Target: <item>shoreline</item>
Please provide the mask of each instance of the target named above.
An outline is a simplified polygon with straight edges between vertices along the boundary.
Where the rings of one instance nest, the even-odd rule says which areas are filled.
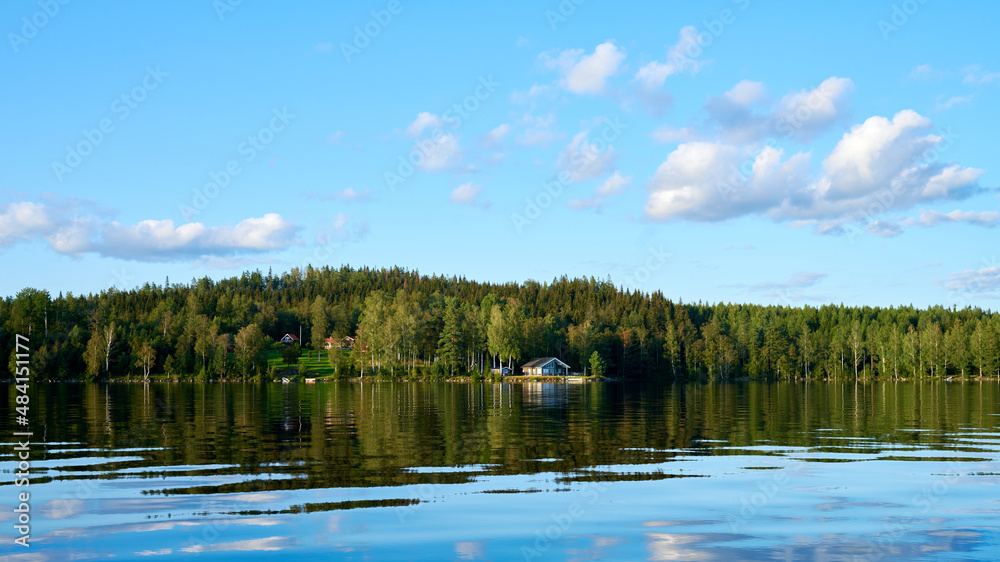
[[[286,382],[281,380],[261,381],[229,379],[200,381],[195,378],[154,379],[147,381],[139,379],[115,379],[96,381],[35,379],[32,383],[59,384],[109,384],[181,383],[232,384],[246,383],[257,384],[310,384],[347,382],[352,383],[375,382],[409,383],[445,382],[450,383],[533,383],[531,382],[576,384],[589,383],[615,383],[624,382],[665,384],[748,383],[825,383],[830,382],[853,383],[932,382],[962,383],[967,382],[1000,382],[1000,377],[950,378],[909,378],[887,379],[807,379],[803,378],[754,380],[747,378],[739,378],[719,380],[697,380],[687,381],[665,380],[649,380],[610,378],[597,379],[586,377],[554,377],[508,376],[498,380],[462,378],[434,379],[425,378],[407,379],[391,379],[359,377],[341,379],[323,378],[310,378],[290,380]],[[0,384],[15,384],[15,380],[0,380]]]

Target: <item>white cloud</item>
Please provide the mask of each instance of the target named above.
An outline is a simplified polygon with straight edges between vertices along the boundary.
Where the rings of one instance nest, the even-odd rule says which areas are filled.
[[[915,80],[937,80],[943,78],[945,74],[932,68],[931,64],[923,64],[916,67],[911,71],[908,77]]]
[[[954,106],[960,104],[969,103],[973,100],[973,95],[968,95],[966,96],[953,96],[943,102],[938,103],[936,107],[936,111],[944,111],[949,109]]]
[[[504,123],[498,126],[485,135],[483,140],[483,144],[489,147],[493,147],[496,146],[507,136],[511,129],[509,124]]]
[[[762,213],[781,205],[790,186],[804,185],[808,166],[809,154],[797,154],[782,162],[783,151],[772,147],[766,147],[754,157],[745,150],[729,144],[706,142],[691,142],[680,145],[657,170],[649,185],[651,193],[646,206],[646,215],[653,219],[663,220],[677,218],[699,221],[721,220],[750,213]]]
[[[613,175],[603,182],[596,190],[597,195],[604,197],[619,193],[625,189],[631,182],[631,177],[623,177],[619,171],[615,171]]]
[[[676,128],[669,126],[665,126],[652,132],[651,135],[654,140],[665,143],[688,142],[700,139],[700,135],[693,128],[689,127]]]
[[[579,94],[598,94],[604,92],[608,78],[617,73],[626,56],[624,52],[611,40],[598,45],[593,53],[589,55],[585,55],[583,50],[579,49],[564,50],[554,56],[549,53],[542,53],[539,57],[548,68],[559,71],[563,76],[560,85],[568,91]]]
[[[764,89],[761,83],[747,80],[743,80],[721,96],[709,98],[705,105],[705,109],[709,117],[709,121],[715,125],[725,140],[736,143],[747,143],[756,141],[764,135],[767,116],[759,111],[755,111],[754,106],[761,104],[765,99]]]
[[[364,201],[370,199],[371,195],[370,191],[367,190],[360,192],[351,187],[347,187],[336,194],[337,199],[347,200]]]
[[[981,212],[956,210],[946,213],[930,210],[921,211],[919,218],[909,218],[900,222],[904,226],[916,226],[929,227],[944,223],[966,223],[992,227],[1000,223],[1000,212],[990,211]]]
[[[432,172],[442,171],[451,168],[457,164],[461,151],[457,137],[449,133],[421,140],[416,143],[414,148],[422,157],[417,165],[421,170]]]
[[[817,88],[788,94],[781,100],[771,117],[773,131],[779,135],[787,135],[800,142],[807,142],[817,137],[846,113],[854,91],[854,84],[849,78],[831,77],[823,81]]]
[[[482,190],[481,186],[474,185],[471,181],[460,185],[451,192],[449,199],[451,202],[466,205],[472,205],[476,203],[476,199]]]
[[[437,115],[427,112],[420,112],[412,123],[407,127],[407,132],[410,136],[415,137],[419,136],[427,127],[441,127],[441,120]]]
[[[654,61],[640,67],[633,79],[647,90],[656,90],[662,87],[667,77],[679,73],[685,73],[696,74],[708,63],[699,59],[702,50],[697,40],[698,32],[695,27],[690,25],[682,28],[679,33],[678,42],[667,49],[667,58],[665,62]]]
[[[197,544],[192,546],[182,548],[181,551],[193,553],[208,552],[243,551],[275,551],[289,549],[295,546],[297,541],[292,537],[285,537],[276,536],[264,538],[252,539],[231,542],[210,544],[210,545]]]
[[[824,162],[826,172],[825,181],[821,186],[822,194],[837,200],[869,194],[878,189],[889,186],[893,180],[899,180],[906,170],[916,171],[913,162],[925,151],[937,145],[941,138],[927,133],[932,124],[930,120],[911,110],[902,110],[891,119],[879,116],[871,117],[845,134]]]
[[[661,114],[674,103],[673,96],[667,91],[662,88],[668,76],[680,73],[696,74],[706,63],[700,60],[701,48],[697,41],[698,33],[694,26],[686,26],[680,30],[678,42],[667,49],[667,58],[665,62],[653,61],[641,66],[634,76],[632,82],[635,88],[635,94],[645,107],[657,115]]]
[[[557,165],[560,169],[569,173],[571,183],[576,183],[599,177],[603,175],[614,167],[614,162],[617,155],[611,145],[603,146],[603,141],[599,140],[592,143],[588,140],[589,131],[580,131],[563,150],[559,157]]]
[[[809,153],[799,153],[783,161],[782,150],[767,146],[754,155],[749,148],[720,142],[693,142],[681,144],[658,169],[648,186],[650,193],[646,206],[647,217],[656,220],[680,219],[699,221],[721,220],[756,213],[780,222],[790,221],[797,226],[812,224],[819,233],[842,234],[846,223],[863,219],[869,232],[884,236],[895,235],[916,222],[895,222],[884,214],[908,210],[918,204],[935,201],[963,199],[983,190],[977,183],[983,170],[933,162],[945,137],[929,133],[932,123],[912,110],[903,110],[891,118],[873,117],[847,132],[823,162],[819,176],[810,175]],[[986,224],[992,215],[959,214],[943,215],[953,221]],[[927,222],[945,222],[942,217],[928,215]]]
[[[967,84],[979,85],[1000,82],[1000,72],[983,71],[977,64],[964,69],[965,75],[963,82]]]
[[[245,219],[232,227],[208,227],[200,223],[191,223],[175,226],[172,220],[146,220],[133,225],[124,225],[115,221],[104,222],[98,217],[68,214],[59,209],[36,203],[26,202],[7,204],[0,213],[0,247],[35,239],[43,239],[57,253],[76,256],[86,253],[95,253],[102,256],[141,261],[161,261],[180,260],[205,256],[228,256],[241,253],[253,253],[282,250],[298,243],[295,233],[297,229],[278,214],[267,214],[262,217]]]
[[[813,89],[789,93],[771,107],[767,107],[767,101],[763,84],[744,79],[723,95],[709,98],[705,105],[709,123],[715,126],[722,138],[732,143],[751,143],[766,137],[787,137],[799,142],[810,142],[846,115],[854,89],[853,81],[845,78],[830,77]]]
[[[24,240],[51,233],[54,229],[54,222],[47,207],[41,203],[23,202],[7,204],[0,209],[0,247],[7,247]]]
[[[950,274],[944,282],[944,287],[951,291],[973,294],[995,298],[1000,296],[1000,267],[992,266],[974,270],[967,270]]]
[[[172,220],[146,220],[133,225],[123,225],[117,222],[107,223],[102,230],[102,240],[96,243],[93,249],[104,256],[145,261],[153,261],[210,255],[224,255],[246,251],[255,252],[282,250],[291,245],[294,239],[295,228],[278,214],[270,213],[258,218],[243,219],[233,227],[208,227],[200,223],[191,223],[175,226]]]
[[[569,201],[569,206],[577,210],[589,208],[600,207],[608,197],[619,193],[625,190],[631,182],[632,177],[623,177],[617,170],[596,188],[594,195],[591,198],[583,199],[576,198]]]

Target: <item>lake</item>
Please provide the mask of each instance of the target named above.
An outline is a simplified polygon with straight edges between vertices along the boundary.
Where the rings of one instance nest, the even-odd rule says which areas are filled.
[[[377,560],[1000,560],[1000,382],[965,382],[632,384],[487,383],[167,384],[32,384],[31,484],[14,486],[14,387],[8,385],[8,410],[0,419],[4,439],[0,557],[12,561],[222,559]],[[31,547],[13,545],[17,493],[31,492]]]

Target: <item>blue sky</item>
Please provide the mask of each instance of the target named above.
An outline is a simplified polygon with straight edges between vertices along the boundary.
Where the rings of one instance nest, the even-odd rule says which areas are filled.
[[[208,276],[220,278],[251,269],[283,271],[305,265],[394,266],[488,281],[549,281],[561,275],[607,278],[620,285],[688,301],[800,304],[952,304],[995,308],[1000,291],[998,170],[993,161],[1000,110],[1000,65],[994,24],[1000,9],[991,3],[897,2],[794,3],[747,0],[690,3],[510,2],[495,6],[378,2],[278,4],[232,0],[149,3],[15,0],[0,8],[6,44],[0,51],[6,131],[0,156],[0,247],[5,267],[0,294],[12,295],[25,286],[82,293]]]

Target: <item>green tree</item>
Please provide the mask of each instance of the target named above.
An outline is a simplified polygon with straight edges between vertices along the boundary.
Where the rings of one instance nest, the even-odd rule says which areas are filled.
[[[260,370],[264,363],[264,355],[265,337],[259,326],[255,322],[240,329],[234,340],[234,348],[237,359],[239,363],[239,367],[244,375],[249,375],[253,373],[259,374]]]
[[[287,365],[297,363],[301,356],[301,347],[297,344],[292,345],[284,348],[281,353],[283,362]]]
[[[156,354],[155,349],[147,341],[143,341],[140,347],[135,352],[136,359],[135,366],[142,368],[143,378],[145,382],[149,381],[150,373],[155,362]]]
[[[444,321],[444,326],[439,339],[439,355],[450,376],[454,376],[457,371],[461,371],[461,358],[464,351],[462,347],[463,337],[461,321],[457,307],[455,298],[447,297],[446,302]]]
[[[606,362],[596,350],[591,355],[589,361],[591,371],[591,375],[597,378],[600,378],[604,376],[606,369]]]
[[[329,325],[327,309],[327,300],[322,296],[317,296],[311,307],[311,342],[313,349],[317,351],[317,359],[319,359],[321,351],[324,347],[326,339],[329,335]]]

